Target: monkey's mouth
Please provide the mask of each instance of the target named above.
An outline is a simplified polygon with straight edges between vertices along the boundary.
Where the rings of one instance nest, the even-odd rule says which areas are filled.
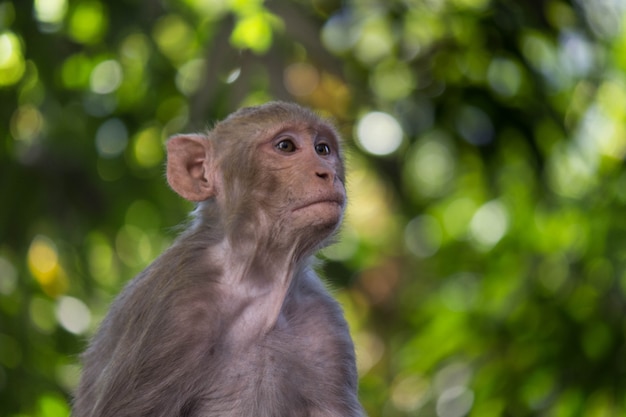
[[[337,197],[333,197],[329,198],[324,198],[311,201],[301,205],[293,209],[294,212],[311,207],[316,205],[327,204],[332,204],[336,205],[340,209],[342,209],[344,205],[344,199]]]

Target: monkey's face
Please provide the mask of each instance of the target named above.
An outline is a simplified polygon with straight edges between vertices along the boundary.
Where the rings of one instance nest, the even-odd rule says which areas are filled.
[[[275,187],[270,188],[268,194],[278,205],[283,221],[290,222],[295,230],[307,229],[334,230],[341,220],[346,200],[343,169],[338,143],[333,133],[321,125],[314,128],[301,126],[281,131],[260,144],[259,152],[262,164],[267,167]]]
[[[334,232],[340,224],[346,202],[343,165],[338,141],[333,130],[323,124],[292,123],[262,132],[253,138],[246,138],[250,146],[238,156],[240,160],[245,160],[246,164],[238,164],[238,172],[228,172],[236,180],[226,185],[226,193],[236,197],[225,203],[225,208],[248,219],[239,218],[238,225],[254,225],[258,233],[265,232],[273,238],[288,242],[298,241],[307,247],[315,247]],[[247,188],[246,197],[242,198],[242,188]],[[236,159],[236,155],[230,155],[228,159]]]

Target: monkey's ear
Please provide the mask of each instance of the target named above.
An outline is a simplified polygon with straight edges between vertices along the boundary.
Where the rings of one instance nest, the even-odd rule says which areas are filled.
[[[191,201],[198,202],[208,199],[216,195],[215,173],[216,169],[213,162],[212,153],[212,144],[204,135],[186,134],[172,137],[167,141],[167,180],[172,189],[184,198]]]

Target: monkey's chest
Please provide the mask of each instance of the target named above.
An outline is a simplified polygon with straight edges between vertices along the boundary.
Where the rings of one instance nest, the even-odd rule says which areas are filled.
[[[236,352],[223,363],[224,371],[219,381],[210,389],[212,401],[206,403],[210,409],[205,415],[216,413],[222,415],[288,416],[311,415],[317,404],[326,404],[342,390],[345,364],[341,364],[342,358],[334,352],[342,350],[339,340],[333,340],[332,334],[326,331],[286,327],[274,330],[242,351]]]
[[[309,392],[306,385],[313,381],[319,381],[323,379],[325,371],[333,367],[336,361],[331,353],[334,349],[331,338],[326,334],[305,334],[284,329],[272,332],[268,335],[241,352],[232,359],[232,371],[228,373],[230,378],[234,378],[240,381],[238,385],[250,390],[268,390],[267,395],[271,396],[289,392],[293,394],[299,391]]]

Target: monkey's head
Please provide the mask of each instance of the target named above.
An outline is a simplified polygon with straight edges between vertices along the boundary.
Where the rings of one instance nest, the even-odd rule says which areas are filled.
[[[310,250],[318,246],[339,227],[346,201],[344,169],[338,134],[332,126],[309,110],[292,103],[273,102],[261,106],[244,108],[234,113],[205,134],[187,134],[174,136],[168,142],[167,178],[170,185],[177,193],[188,200],[218,207],[221,222],[227,236],[232,239],[254,236],[280,242],[293,242]]]

